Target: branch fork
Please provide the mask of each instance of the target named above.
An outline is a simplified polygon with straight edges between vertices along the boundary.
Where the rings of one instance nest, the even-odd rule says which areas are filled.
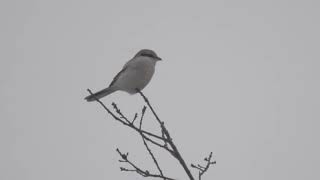
[[[113,102],[112,106],[115,112],[114,114],[103,102],[102,103],[99,99],[95,99],[115,120],[135,131],[141,136],[144,145],[148,153],[152,159],[159,173],[153,173],[148,170],[144,170],[137,165],[128,158],[129,153],[123,153],[117,148],[116,150],[121,158],[119,162],[128,164],[130,167],[130,169],[124,167],[120,167],[120,171],[131,172],[135,172],[140,175],[144,177],[150,177],[159,178],[165,180],[173,180],[175,179],[164,175],[163,171],[160,166],[157,159],[151,149],[149,143],[166,151],[174,157],[180,164],[188,176],[190,180],[195,180],[195,179],[187,165],[185,161],[182,157],[177,147],[174,143],[172,138],[163,121],[161,121],[151,105],[147,97],[138,89],[136,89],[141,96],[144,100],[147,106],[143,106],[141,111],[140,120],[137,120],[139,115],[140,114],[136,113],[131,121],[123,114],[117,104]],[[148,108],[150,109],[160,127],[161,131],[161,135],[150,132],[142,128],[144,116]],[[191,164],[191,167],[197,169],[199,172],[198,178],[200,180],[204,173],[208,170],[210,166],[217,162],[211,160],[212,158],[212,151],[209,156],[205,158],[206,164],[205,166]],[[135,125],[135,121],[139,121],[139,126]],[[92,95],[92,91],[88,88],[88,92]]]

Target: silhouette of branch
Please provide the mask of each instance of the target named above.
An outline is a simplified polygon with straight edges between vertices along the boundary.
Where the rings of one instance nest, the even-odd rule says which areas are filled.
[[[146,106],[143,106],[142,113],[141,112],[141,117],[139,127],[140,130],[142,127],[143,118],[146,111]],[[164,139],[163,136],[162,138]]]
[[[147,97],[138,89],[136,89],[143,99],[148,106],[143,106],[140,117],[139,125],[136,127],[135,122],[138,118],[139,114],[135,112],[134,118],[130,121],[121,111],[117,104],[113,102],[112,106],[115,112],[114,113],[108,108],[99,99],[95,99],[115,120],[132,129],[138,133],[141,137],[144,145],[146,149],[153,161],[159,172],[159,174],[151,173],[147,170],[143,170],[136,165],[132,161],[128,160],[128,154],[122,154],[118,148],[117,151],[121,157],[120,162],[124,162],[130,165],[132,169],[128,169],[123,167],[119,167],[121,171],[134,172],[144,177],[152,177],[161,178],[165,180],[175,180],[166,176],[165,176],[154,154],[148,144],[150,143],[169,152],[180,164],[188,176],[190,180],[196,180],[193,176],[186,163],[182,157],[177,147],[174,143],[169,132],[165,126],[163,121],[161,121],[159,117],[156,113],[149,101]],[[144,116],[148,107],[150,109],[160,127],[161,131],[161,135],[157,135],[142,128]],[[197,169],[199,172],[199,180],[201,180],[201,176],[208,170],[211,165],[217,163],[211,161],[212,153],[210,153],[209,157],[204,160],[208,162],[205,167],[198,164],[197,166],[191,164],[191,167]],[[91,89],[88,89],[88,92],[92,95]]]
[[[143,136],[147,135],[163,141],[167,141],[163,137],[156,135],[152,133],[138,128],[133,125],[133,122],[125,121],[115,115],[112,111],[107,108],[105,104],[98,99],[94,99],[113,117],[116,121],[117,121],[123,124],[124,125],[129,127],[133,129],[138,132],[141,131],[145,135]],[[92,95],[93,94],[91,90],[89,89],[86,90]],[[116,104],[114,102],[114,108],[118,109]],[[157,143],[151,142],[154,143],[154,144],[159,146],[159,143]],[[149,141],[150,138],[146,139]]]
[[[146,109],[146,107],[145,106],[142,110],[142,113],[140,121],[139,128],[138,128],[125,117],[121,112],[115,103],[112,103],[113,106],[116,112],[120,115],[121,119],[119,118],[120,120],[123,119],[127,122],[125,123],[122,121],[123,124],[133,129],[139,133],[144,139],[150,142],[155,145],[165,149],[171,153],[172,153],[172,150],[167,147],[168,146],[162,145],[154,140],[150,138],[151,137],[157,138],[155,139],[161,140],[165,142],[169,141],[168,140],[164,138],[147,131],[143,130],[142,127],[142,123],[143,119]],[[150,137],[147,137],[146,135],[149,135]]]
[[[212,161],[211,158],[212,160],[212,152],[211,152],[208,157],[204,158],[204,161],[206,161],[206,165],[204,166],[203,166],[199,164],[196,165],[192,164],[191,163],[191,167],[197,169],[199,171],[198,178],[200,180],[201,180],[202,175],[206,172],[207,172],[207,171],[211,165],[216,164],[216,161]]]
[[[163,148],[172,153],[172,150],[167,147],[166,146],[159,143],[155,140],[150,138],[154,138],[164,142],[168,141],[164,138],[142,129],[143,118],[147,108],[146,106],[143,107],[140,120],[139,127],[134,126],[134,122],[138,116],[136,112],[134,119],[131,121],[125,116],[117,106],[116,103],[112,103],[112,105],[115,111],[119,116],[119,117],[114,114],[111,110],[105,106],[103,102],[96,98],[95,100],[117,121],[120,122],[124,125],[138,132],[142,138],[145,147],[150,155],[160,174],[158,175],[154,174],[150,174],[148,171],[144,171],[139,168],[129,161],[125,161],[128,163],[133,167],[134,167],[134,170],[130,170],[125,168],[121,168],[121,171],[134,171],[141,175],[145,177],[156,177],[161,178],[165,180],[174,180],[171,178],[167,177],[163,175],[163,172],[160,167],[159,164],[147,143],[147,141],[161,148]],[[88,91],[91,95],[92,93],[90,89],[89,88]],[[121,155],[122,159],[125,160],[124,158],[124,154]],[[119,150],[117,149],[118,153],[121,154]]]
[[[142,96],[142,97],[148,106],[151,110],[153,114],[156,118],[156,119],[160,125],[163,135],[163,137],[166,137],[168,143],[171,147],[173,151],[172,155],[177,159],[182,166],[185,171],[187,174],[190,180],[194,180],[194,178],[185,162],[173,141],[170,135],[168,130],[167,129],[164,124],[165,123],[161,121],[159,117],[154,110],[149,101],[147,97],[138,89],[135,90]],[[164,145],[167,146],[167,144]]]
[[[154,162],[154,163],[156,166],[161,176],[163,176],[163,173],[160,167],[158,162],[155,157],[148,145],[145,139],[143,137],[142,139],[144,144],[147,150]]]
[[[116,150],[120,156],[121,157],[121,161],[120,159],[119,162],[126,163],[130,165],[133,169],[129,169],[122,167],[120,167],[120,170],[123,171],[131,172],[135,172],[144,177],[151,177],[160,178],[166,180],[175,180],[175,179],[168,177],[164,176],[162,173],[162,172],[159,174],[155,174],[151,173],[147,170],[143,170],[140,168],[134,163],[128,159],[128,153],[125,154],[123,153],[117,148]]]

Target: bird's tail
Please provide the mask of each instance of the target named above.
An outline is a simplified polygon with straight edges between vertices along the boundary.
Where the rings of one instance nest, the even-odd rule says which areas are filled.
[[[93,94],[86,97],[85,96],[85,100],[89,101],[87,102],[96,101],[94,100],[99,99],[108,95],[116,91],[114,88],[110,87],[109,87],[107,88],[106,88]]]

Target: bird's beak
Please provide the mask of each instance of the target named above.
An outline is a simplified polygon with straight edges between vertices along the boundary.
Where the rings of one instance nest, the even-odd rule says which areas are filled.
[[[163,60],[159,57],[154,57],[159,61]]]

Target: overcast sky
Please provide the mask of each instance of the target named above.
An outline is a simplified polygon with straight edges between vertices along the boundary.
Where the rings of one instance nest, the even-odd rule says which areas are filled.
[[[99,90],[107,86],[122,67],[140,49],[147,48],[155,50],[164,61],[157,64],[155,76],[144,91],[165,123],[187,163],[199,163],[211,150],[217,163],[203,178],[207,180],[221,180],[320,179],[320,133],[319,129],[320,121],[320,57],[319,53],[320,43],[320,2],[313,0],[261,0],[165,1],[53,0],[1,0],[0,5],[0,86],[0,180],[88,180],[117,179],[122,180],[145,179],[135,174],[120,172],[116,148],[130,152],[130,158],[150,171],[155,169],[137,134],[116,122],[96,103],[87,103],[82,99],[88,95],[86,89]],[[141,110],[143,102],[140,96],[118,92],[102,99],[108,106],[115,101],[129,118]],[[162,151],[155,151],[167,175],[181,180],[188,179],[179,164]],[[145,128],[153,129],[153,119],[148,110]]]

